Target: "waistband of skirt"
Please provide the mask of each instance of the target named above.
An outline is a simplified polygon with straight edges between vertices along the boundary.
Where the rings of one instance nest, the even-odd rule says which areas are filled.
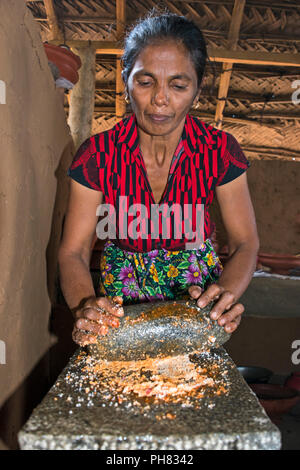
[[[104,253],[107,248],[112,247],[116,250],[122,252],[127,255],[146,256],[144,257],[152,256],[158,252],[159,254],[171,253],[178,254],[176,253],[184,252],[197,253],[206,249],[215,253],[216,254],[215,250],[211,241],[208,237],[198,248],[194,248],[185,250],[169,250],[163,247],[146,252],[131,251],[121,248],[110,240],[106,241],[104,245]]]

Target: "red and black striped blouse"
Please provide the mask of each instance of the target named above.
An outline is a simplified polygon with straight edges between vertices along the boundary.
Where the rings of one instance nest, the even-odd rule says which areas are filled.
[[[175,204],[181,206],[183,215],[184,206],[189,203],[192,208],[192,230],[196,231],[196,205],[202,204],[204,209],[204,241],[211,236],[213,226],[209,213],[209,207],[213,199],[215,187],[229,182],[241,175],[250,165],[238,142],[231,134],[213,127],[197,118],[187,115],[182,136],[171,162],[167,183],[159,204],[155,207],[155,200],[147,176],[145,165],[139,147],[138,129],[135,116],[131,116],[117,123],[111,130],[96,134],[85,140],[78,150],[68,171],[68,175],[76,181],[91,189],[103,192],[103,204],[109,204],[115,208],[115,222],[116,226],[114,238],[109,237],[116,245],[125,250],[137,252],[146,252],[156,249],[164,248],[173,251],[186,249],[186,243],[191,241],[183,229],[181,238],[176,231],[176,221],[170,207]],[[155,208],[159,217],[169,217],[169,232],[162,231],[160,226],[155,238],[153,232],[153,220],[150,215]],[[140,214],[139,236],[134,235],[126,228]],[[129,208],[136,204],[144,206],[142,212],[130,213]]]

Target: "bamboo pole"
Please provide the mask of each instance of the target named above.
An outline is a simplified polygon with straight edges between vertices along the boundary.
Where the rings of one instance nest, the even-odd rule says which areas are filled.
[[[220,129],[222,128],[222,123],[223,113],[229,88],[233,65],[234,64],[228,63],[223,63],[221,76],[219,86],[218,96],[218,100],[215,115],[215,126]],[[229,31],[228,36],[228,50],[236,50],[237,44],[239,37],[239,33],[244,11],[245,4],[245,0],[235,0]]]
[[[44,0],[44,3],[47,16],[50,29],[51,33],[51,39],[55,39],[62,43],[63,39],[63,35],[60,29],[54,5],[53,0]]]
[[[116,90],[115,109],[115,113],[118,118],[122,118],[126,112],[126,105],[124,93],[124,85],[121,72],[122,72],[121,60],[118,56],[116,59]],[[116,0],[116,30],[117,40],[120,41],[123,39],[125,31],[126,15],[126,4],[125,0]]]

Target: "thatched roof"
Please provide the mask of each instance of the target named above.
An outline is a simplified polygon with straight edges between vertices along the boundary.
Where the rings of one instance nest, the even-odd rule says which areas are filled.
[[[202,30],[207,42],[210,58],[213,63],[207,70],[206,86],[200,99],[200,108],[195,114],[204,120],[235,135],[249,158],[276,158],[300,160],[300,104],[292,102],[292,95],[296,90],[292,83],[300,79],[300,5],[298,1],[244,0],[164,1],[158,4],[173,12],[182,14],[195,21]],[[81,44],[76,41],[94,41],[97,52],[95,105],[93,133],[111,127],[118,119],[115,115],[116,77],[116,58],[121,46],[117,41],[116,3],[126,0],[34,0],[26,3],[39,25],[43,42],[55,39],[57,44],[65,42],[71,46]],[[127,0],[126,5],[126,28],[130,27],[139,17],[148,13],[158,2],[147,0]],[[112,54],[104,53],[104,47],[110,47]],[[300,89],[300,83],[295,85]]]

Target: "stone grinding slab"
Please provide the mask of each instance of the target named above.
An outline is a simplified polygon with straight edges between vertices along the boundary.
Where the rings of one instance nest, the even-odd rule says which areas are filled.
[[[137,450],[141,449],[160,450],[205,450],[226,449],[275,450],[281,447],[281,433],[271,421],[223,348],[219,348],[197,355],[191,355],[190,359],[203,367],[218,366],[221,371],[220,379],[225,386],[226,393],[219,395],[212,393],[204,394],[203,398],[193,401],[186,405],[178,403],[158,403],[150,405],[142,401],[130,400],[119,403],[113,396],[107,396],[107,389],[96,388],[95,392],[91,392],[90,378],[84,370],[90,362],[92,356],[84,352],[76,353],[40,405],[36,408],[18,436],[21,449],[106,450]]]
[[[213,346],[216,348],[224,344],[231,337],[217,322],[211,319],[209,314],[215,302],[211,302],[208,306],[202,308],[198,307],[195,300],[179,300],[175,301],[161,301],[124,306],[124,317],[120,318],[120,327],[110,329],[109,333],[99,339],[97,343],[89,346],[89,351],[94,355],[102,359],[111,361],[120,360],[140,360],[150,357],[159,357],[174,356],[208,350]]]

